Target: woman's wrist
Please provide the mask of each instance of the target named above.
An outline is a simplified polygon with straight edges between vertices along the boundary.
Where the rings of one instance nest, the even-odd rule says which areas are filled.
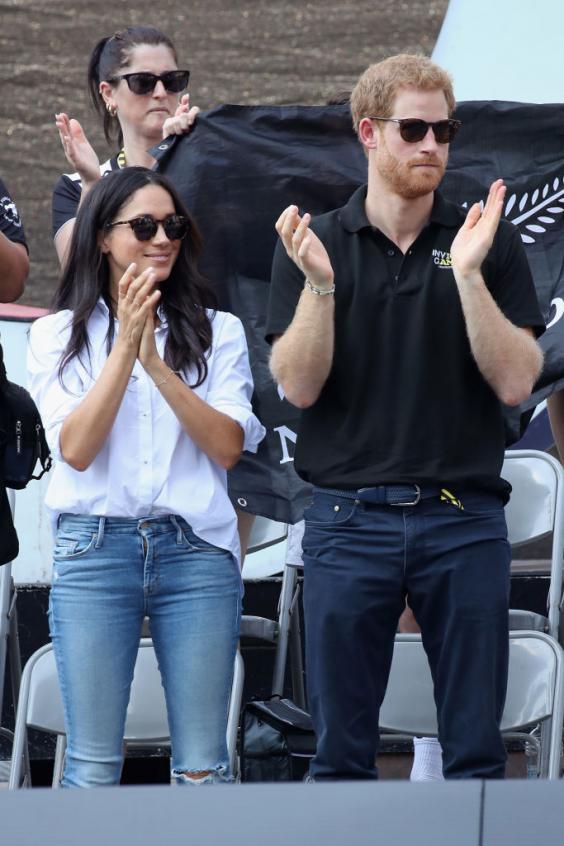
[[[136,360],[137,359],[138,347],[132,339],[128,339],[124,334],[119,334],[114,345],[112,352],[121,357],[125,365],[130,367],[132,370]]]
[[[174,371],[167,367],[167,373],[161,378],[157,380],[154,380],[154,384],[155,388],[161,388],[167,383],[175,376],[179,375],[179,371]]]
[[[162,382],[173,372],[169,366],[157,354],[146,360],[141,360],[141,364],[149,376],[155,384]]]

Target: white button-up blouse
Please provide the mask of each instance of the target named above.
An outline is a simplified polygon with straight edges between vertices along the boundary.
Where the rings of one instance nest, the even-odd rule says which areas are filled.
[[[79,404],[96,380],[106,360],[107,305],[100,299],[88,322],[90,356],[85,352],[72,359],[59,378],[59,362],[69,340],[72,312],[65,310],[39,319],[31,327],[28,355],[29,387],[41,413],[49,445],[55,460],[45,502],[55,524],[60,513],[137,518],[171,514],[182,516],[202,539],[230,551],[239,561],[240,553],[235,512],[227,494],[226,471],[213,462],[190,438],[140,363],[136,362],[113,427],[104,445],[88,469],[80,473],[65,462],[61,453],[59,439],[63,421]],[[212,319],[213,339],[208,355],[208,374],[206,380],[194,390],[202,400],[239,423],[244,433],[244,450],[255,452],[266,431],[253,413],[250,402],[253,388],[245,337],[241,321],[230,313],[216,312]],[[155,331],[158,353],[163,357],[168,325],[164,320]],[[189,384],[196,381],[193,371],[182,376]],[[120,327],[116,320],[116,335]]]

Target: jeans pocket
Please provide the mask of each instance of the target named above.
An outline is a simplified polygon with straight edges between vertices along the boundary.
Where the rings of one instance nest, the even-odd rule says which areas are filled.
[[[82,531],[74,531],[62,530],[57,533],[53,554],[55,561],[66,561],[75,560],[87,554],[93,547],[96,542],[97,534],[92,532]]]
[[[304,518],[307,526],[314,527],[332,527],[345,526],[352,523],[359,507],[358,501],[349,498],[341,497],[320,493],[315,493],[313,501],[311,505],[304,510]]]
[[[186,523],[180,527],[180,535],[179,542],[186,548],[191,551],[213,555],[230,555],[229,551],[214,545],[197,536]]]
[[[460,499],[462,507],[460,510],[461,514],[471,517],[492,517],[504,515],[504,502],[501,496],[489,492],[481,493],[471,492],[461,495]]]

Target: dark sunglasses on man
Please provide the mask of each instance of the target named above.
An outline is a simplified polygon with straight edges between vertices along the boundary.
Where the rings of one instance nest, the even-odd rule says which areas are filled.
[[[443,144],[450,143],[456,135],[461,125],[461,121],[453,119],[447,119],[434,122],[428,122],[421,119],[413,118],[408,118],[402,119],[372,116],[368,119],[378,121],[393,122],[398,124],[401,138],[408,143],[414,143],[422,141],[427,134],[429,127],[431,127],[437,143]]]
[[[147,95],[153,92],[157,82],[161,82],[168,93],[179,93],[187,88],[190,75],[190,70],[172,70],[159,75],[154,74],[150,72],[136,72],[119,75],[113,77],[108,80],[110,82],[116,82],[122,79],[126,81],[129,88],[132,92],[138,95]]]
[[[177,214],[172,214],[160,220],[155,219],[152,215],[144,215],[128,220],[119,221],[106,224],[104,228],[108,230],[116,226],[125,225],[129,225],[138,241],[147,241],[154,237],[158,230],[159,224],[162,224],[166,237],[170,240],[180,240],[185,237],[190,227],[190,223],[188,218]]]

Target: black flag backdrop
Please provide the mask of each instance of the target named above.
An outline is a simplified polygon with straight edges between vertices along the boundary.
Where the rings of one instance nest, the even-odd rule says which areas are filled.
[[[280,396],[268,373],[268,348],[263,338],[272,257],[277,237],[273,226],[282,209],[292,203],[315,215],[343,205],[357,186],[366,181],[366,158],[352,130],[348,107],[263,107],[223,106],[200,117],[192,134],[164,141],[155,151],[161,171],[173,181],[197,220],[206,242],[202,270],[216,284],[222,308],[235,312],[245,325],[255,385],[255,409],[268,431],[256,457],[245,454],[231,475],[231,493],[244,510],[292,523],[300,518],[308,490],[292,469],[299,413]],[[442,188],[447,197],[457,203],[470,205],[485,198],[490,183],[501,175],[508,186],[504,216],[518,226],[528,254],[540,302],[549,327],[541,341],[546,357],[545,369],[532,398],[522,410],[526,412],[564,383],[564,105],[531,105],[497,102],[461,103],[456,115],[464,124],[451,148],[449,165]],[[519,413],[508,416],[509,441],[519,435]]]

